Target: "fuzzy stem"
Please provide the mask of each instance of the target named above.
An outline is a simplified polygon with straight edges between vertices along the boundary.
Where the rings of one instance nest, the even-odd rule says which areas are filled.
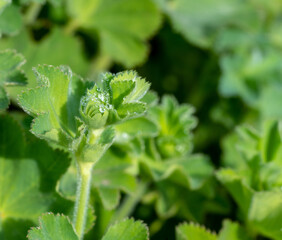
[[[90,191],[92,170],[94,163],[84,162],[77,159],[78,177],[78,181],[76,197],[74,216],[74,224],[76,231],[77,234],[80,240],[84,239],[83,238],[84,233],[84,229],[86,221],[87,212],[89,201],[89,195]]]
[[[146,182],[142,181],[138,184],[137,189],[137,191],[133,194],[127,197],[124,201],[121,206],[116,212],[114,216],[112,217],[111,222],[112,223],[119,221],[131,215],[134,210],[136,206],[140,201],[146,192],[149,184]]]

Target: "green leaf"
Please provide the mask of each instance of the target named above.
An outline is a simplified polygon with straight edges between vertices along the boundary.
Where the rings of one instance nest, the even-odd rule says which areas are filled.
[[[89,204],[87,212],[87,216],[85,226],[84,232],[85,234],[89,232],[93,227],[95,224],[96,218],[93,207],[90,205]],[[72,215],[71,218],[73,215],[72,213]]]
[[[32,126],[32,132],[37,136],[55,143],[63,147],[68,148],[72,142],[72,139],[77,135],[78,123],[75,118],[79,116],[79,110],[80,98],[85,92],[87,87],[87,83],[82,81],[80,77],[75,74],[67,67],[62,66],[57,67],[42,65],[34,69],[38,82],[38,87],[26,91],[21,94],[18,99],[20,104],[26,112],[34,116],[38,116],[35,120]]]
[[[279,124],[277,121],[273,121],[269,120],[264,122],[263,134],[261,142],[261,147],[262,157],[264,161],[264,162],[268,162],[275,161],[276,159],[280,162],[282,144],[279,132]]]
[[[119,203],[120,199],[120,193],[118,189],[113,189],[104,187],[100,187],[97,189],[100,197],[102,201],[103,205],[107,210],[111,210],[117,207]]]
[[[282,87],[280,84],[271,84],[268,86],[263,88],[260,99],[259,99],[258,103],[258,107],[260,111],[260,112],[264,119],[281,119],[282,115],[282,112],[280,107],[276,104],[279,100]]]
[[[0,109],[6,109],[8,107],[9,103],[9,99],[7,94],[4,88],[2,87],[0,87]]]
[[[147,55],[148,48],[145,42],[156,31],[160,24],[160,13],[154,3],[150,0],[145,0],[141,1],[135,0],[97,0],[93,1],[85,0],[84,1],[77,0],[73,1],[68,1],[67,9],[77,26],[88,29],[96,29],[101,39],[101,49],[102,53],[109,56],[114,60],[128,67],[131,67],[136,65],[142,63]]]
[[[157,136],[158,132],[158,129],[155,123],[144,117],[138,117],[140,118],[131,119],[123,123],[119,124],[115,126],[116,133],[116,137],[115,141],[120,142],[125,142],[132,139],[136,137],[153,137]]]
[[[277,192],[257,192],[254,196],[250,208],[248,218],[249,221],[256,230],[265,236],[269,237],[269,238],[277,240],[282,238],[281,224],[282,220],[282,195],[281,190]]]
[[[238,223],[232,222],[229,220],[225,220],[223,223],[223,227],[220,231],[218,236],[217,237],[215,233],[211,233],[208,229],[207,231],[205,228],[193,223],[189,224],[185,223],[177,227],[176,230],[177,240],[199,240],[203,239],[212,240],[247,240],[249,239],[247,235],[239,225]]]
[[[0,38],[2,34],[7,35],[14,35],[18,33],[21,29],[23,25],[22,18],[21,16],[19,7],[16,6],[12,4],[8,6],[7,6],[1,14],[0,12]],[[1,6],[1,2],[0,4]],[[0,10],[1,12],[1,8]]]
[[[230,220],[224,220],[222,229],[220,231],[218,236],[218,240],[246,240],[250,239],[247,235],[245,231],[243,230],[239,224],[235,222],[231,222]]]
[[[18,85],[22,85],[26,84],[26,79],[23,73],[20,69],[21,66],[25,63],[25,59],[22,55],[17,53],[13,50],[8,49],[10,50],[0,51],[0,110],[2,110],[8,107],[9,103],[8,95],[7,94],[5,90],[6,87],[11,86]]]
[[[197,122],[193,114],[195,110],[192,106],[183,104],[179,105],[175,98],[171,96],[164,96],[160,105],[151,107],[148,112],[148,118],[154,122],[159,128],[160,133],[156,140],[157,147],[160,153],[163,158],[171,158],[175,157],[182,156],[192,151],[192,135],[191,130],[195,127]]]
[[[11,2],[11,0],[0,0],[0,15],[1,13],[4,9],[4,8],[10,4]]]
[[[162,0],[155,0],[169,17],[170,17],[173,27],[179,32],[188,40],[197,45],[201,47],[211,47],[215,33],[220,29],[225,26],[231,23],[238,22],[238,17],[241,17],[243,5],[240,1],[234,0],[227,2],[223,0],[207,0],[199,2],[196,2],[192,0],[174,0],[170,1]]]
[[[282,170],[281,166],[282,146],[279,131],[279,124],[277,121],[269,120],[263,123],[263,129],[261,134],[254,129],[249,127],[241,127],[237,128],[237,135],[230,135],[224,142],[224,157],[223,159],[227,166],[231,167],[236,175],[246,184],[251,188],[255,190],[271,190],[276,188],[278,189],[281,183],[280,173]]]
[[[28,231],[34,224],[32,221],[26,220],[17,220],[10,218],[1,223],[0,238],[0,239],[11,240],[17,239],[18,240],[26,240],[26,234]]]
[[[40,213],[46,211],[51,202],[50,197],[44,195],[39,191],[40,185],[40,171],[35,161],[31,159],[23,159],[24,155],[24,138],[21,130],[17,124],[10,118],[1,116],[0,126],[1,132],[1,147],[0,166],[1,164],[0,173],[1,176],[0,181],[0,217],[3,219],[11,217],[16,218],[29,219],[33,220],[37,218]],[[25,173],[29,172],[29,174]]]
[[[246,169],[247,168],[247,164],[244,157],[242,155],[238,150],[238,149],[237,145],[240,140],[239,135],[233,132],[222,139],[221,146],[223,152],[222,159],[224,168],[225,167],[229,167],[233,169],[240,170]]]
[[[113,240],[111,239],[120,240],[124,240],[122,239],[131,240],[147,240],[149,239],[149,235],[148,228],[143,223],[139,221],[135,221],[132,219],[127,219],[110,226],[110,227],[102,239],[103,240]]]
[[[56,215],[56,216],[51,213],[48,213],[43,215],[39,218],[39,222],[40,226],[37,228],[33,228],[29,231],[28,235],[28,239],[31,240],[50,240],[48,239],[57,240],[66,239],[73,240],[77,240],[79,239],[74,230],[73,227],[68,218],[62,215]]]
[[[205,182],[207,182],[213,173],[213,168],[209,160],[206,156],[200,154],[188,156],[180,158],[168,160],[164,162],[157,162],[153,160],[141,157],[140,162],[147,166],[147,170],[152,176],[155,182],[162,181],[168,179],[175,183],[179,184],[179,185],[187,187],[188,189],[195,190],[199,189],[204,186]]]
[[[111,148],[102,158],[101,161],[98,162],[93,171],[93,175],[92,182],[94,186],[100,188],[117,189],[122,190],[128,193],[132,193],[135,189],[136,185],[136,181],[134,177],[128,171],[131,166],[131,161],[127,157],[122,154],[118,152],[120,150],[115,150]]]
[[[176,232],[176,239],[179,240],[204,240],[202,239],[209,240],[217,240],[217,236],[204,228],[198,225],[196,225],[192,223],[188,224],[186,223],[177,227]]]
[[[0,115],[0,129],[1,133],[0,144],[0,187],[0,217],[2,222],[9,218],[26,219],[34,220],[43,212],[47,211],[50,206],[56,200],[54,194],[56,184],[61,175],[66,171],[70,160],[66,154],[58,150],[53,150],[45,143],[36,139],[30,135],[24,135],[20,127],[11,117]],[[25,144],[25,138],[29,138],[29,143]]]
[[[243,178],[230,169],[224,169],[217,171],[216,175],[220,182],[225,185],[225,186],[241,209],[245,215],[246,215],[250,206],[254,192],[246,183]]]
[[[63,30],[55,27],[51,29],[50,33],[46,35],[39,41],[35,41],[32,37],[28,31],[23,31],[18,35],[0,40],[0,49],[4,49],[9,48],[15,49],[20,52],[24,55],[27,61],[23,68],[29,80],[28,83],[28,87],[35,87],[37,84],[36,78],[32,69],[39,64],[48,64],[52,65],[57,66],[64,64],[70,66],[73,71],[79,74],[84,75],[87,73],[88,65],[82,51],[82,45],[79,39],[73,36],[65,34]],[[21,93],[21,91],[26,89],[20,87],[15,87],[9,90],[10,95],[15,99],[17,95]],[[69,51],[70,48],[73,51]]]

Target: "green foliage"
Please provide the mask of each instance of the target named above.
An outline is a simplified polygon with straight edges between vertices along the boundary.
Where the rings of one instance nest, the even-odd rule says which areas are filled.
[[[67,1],[67,8],[70,16],[72,17],[74,26],[84,28],[88,31],[95,29],[98,33],[100,38],[101,44],[100,48],[102,53],[112,58],[112,59],[129,67],[142,63],[147,56],[148,48],[145,41],[156,31],[160,24],[160,14],[158,10],[151,0],[145,0],[141,1],[135,0],[108,0],[104,1],[98,0],[90,1],[86,0],[82,1],[78,0],[72,1]]]
[[[205,239],[210,240],[245,240],[249,239],[245,232],[243,231],[238,223],[231,222],[230,220],[226,220],[223,222],[223,226],[221,230],[218,235],[207,230],[203,227],[196,225],[192,223],[189,224],[185,223],[181,225],[178,226],[176,230],[177,240],[188,240],[192,239],[197,240]]]
[[[162,0],[155,0],[170,18],[174,28],[179,32],[185,36],[188,40],[202,47],[210,47],[212,44],[216,34],[218,30],[227,25],[239,21],[238,17],[242,15],[243,9],[244,4],[240,1],[234,0],[228,2],[215,0],[209,1],[200,1],[196,2],[192,0],[174,0],[170,1]]]
[[[86,74],[88,67],[88,65],[82,52],[80,41],[76,38],[65,34],[62,29],[58,28],[54,28],[51,32],[40,41],[39,42],[35,42],[30,33],[26,31],[23,31],[19,34],[13,37],[0,40],[0,49],[4,49],[11,48],[15,49],[23,54],[27,60],[27,61],[23,68],[29,80],[28,83],[28,87],[35,87],[37,84],[35,75],[31,69],[39,64],[50,64],[55,66],[64,64],[69,66],[76,72],[80,74]],[[10,90],[10,96],[14,98],[25,88],[17,87]],[[50,54],[50,49],[51,49],[54,54]],[[73,51],[69,51],[70,48]]]
[[[64,152],[57,150],[53,150],[45,143],[39,140],[35,139],[29,133],[24,133],[19,124],[8,115],[0,115],[0,129],[1,133],[0,144],[1,148],[0,155],[0,187],[0,219],[3,226],[0,231],[4,238],[9,240],[14,238],[9,238],[9,232],[6,228],[16,223],[10,222],[16,220],[23,220],[18,225],[21,233],[25,234],[24,229],[24,220],[30,220],[35,221],[41,213],[45,212],[52,208],[52,205],[57,204],[60,200],[56,194],[55,190],[56,184],[58,180],[68,167],[70,161],[68,157]]]
[[[216,235],[213,234],[209,232],[205,229],[200,226],[191,224],[184,224],[177,227],[177,240],[187,240],[191,239],[198,240],[202,239],[213,240],[217,240]]]
[[[242,240],[267,238],[281,240],[282,205],[281,198],[282,172],[281,111],[280,102],[282,85],[281,58],[282,41],[281,34],[282,5],[280,0],[265,1],[261,0],[205,0],[199,1],[183,0],[0,0],[0,236],[4,240],[25,239],[28,231],[28,239],[133,239],[148,240],[150,230],[151,240],[162,239],[182,240],[193,239]],[[147,82],[134,71],[123,69],[136,67],[141,76],[146,76],[151,83]],[[179,225],[174,236],[174,225],[182,221],[191,222]],[[131,216],[144,221],[132,221]],[[150,85],[157,93],[149,91]],[[207,230],[199,225],[207,225]]]
[[[69,219],[62,215],[55,215],[48,213],[43,215],[39,218],[39,222],[40,226],[37,228],[33,228],[29,231],[28,236],[28,240],[44,240],[51,239],[55,240],[64,239],[77,240],[79,239],[75,232]],[[115,239],[118,240],[124,239],[131,240],[148,240],[148,229],[144,224],[139,221],[135,221],[131,219],[128,219],[121,222],[119,222],[110,227],[102,239],[103,240]]]
[[[170,158],[185,155],[192,150],[192,135],[191,131],[196,125],[196,119],[192,115],[194,111],[193,107],[188,105],[184,105],[179,106],[177,102],[174,98],[169,96],[165,96],[162,100],[161,106],[155,106],[150,109],[148,117],[160,128],[160,132],[156,142],[157,147],[160,153],[161,157],[166,158]]]
[[[147,228],[142,222],[138,221],[134,222],[132,219],[128,219],[121,222],[119,222],[110,227],[105,235],[102,239],[103,240],[109,240],[113,239],[120,240],[124,239],[133,240],[147,240],[149,236],[148,230]]]
[[[7,108],[9,104],[9,100],[8,95],[5,88],[11,86],[18,85],[22,85],[26,84],[26,78],[24,74],[21,70],[21,66],[25,63],[25,59],[24,58],[21,54],[19,54],[12,50],[6,50],[4,51],[0,51],[0,110],[6,109]]]
[[[11,1],[9,0],[1,0],[0,3],[0,11],[2,12],[5,7],[10,4]]]
[[[281,227],[279,223],[282,216],[279,210],[281,207],[281,194],[280,190],[281,184],[281,140],[279,131],[279,123],[276,121],[265,121],[262,134],[250,128],[242,127],[237,130],[238,134],[235,138],[232,136],[226,138],[224,160],[225,164],[231,168],[217,171],[217,177],[224,185],[230,193],[238,205],[243,218],[248,224],[252,226],[254,230],[273,239],[281,239]],[[262,210],[261,206],[269,206]],[[226,144],[232,140],[232,144]],[[234,156],[231,152],[235,152]],[[238,151],[240,155],[236,154]]]
[[[59,215],[55,216],[52,214],[45,214],[39,218],[39,222],[40,226],[39,228],[34,228],[28,232],[28,239],[31,240],[43,240],[52,239],[56,240],[63,239],[78,240],[78,238],[74,231],[70,222],[68,218],[62,215],[62,216]]]
[[[185,104],[181,105],[172,97],[168,96],[164,96],[161,103],[157,105],[157,101],[153,101],[146,117],[134,119],[118,125],[116,127],[117,136],[116,141],[117,143],[116,148],[123,149],[122,152],[118,151],[112,151],[116,155],[120,154],[124,160],[120,159],[120,164],[127,159],[131,160],[132,165],[137,165],[139,169],[131,170],[133,175],[137,175],[146,182],[149,178],[156,185],[150,192],[156,191],[157,194],[154,200],[157,213],[163,218],[167,218],[178,214],[183,215],[189,218],[200,220],[202,219],[206,209],[194,209],[190,208],[188,202],[199,201],[206,201],[205,196],[211,199],[214,197],[213,183],[207,183],[213,174],[213,167],[206,156],[199,154],[191,154],[192,148],[192,135],[191,130],[196,126],[196,120],[193,115],[194,109],[190,106]],[[189,196],[189,200],[178,199],[179,194],[185,190]],[[132,198],[138,193],[138,186]],[[114,155],[106,157],[115,159]],[[101,163],[108,161],[102,159]]]
[[[19,102],[23,107],[25,111],[34,116],[38,116],[34,121],[32,125],[32,132],[36,135],[40,137],[56,143],[61,146],[69,148],[71,143],[71,138],[76,136],[78,129],[78,123],[75,118],[79,116],[78,108],[79,110],[80,99],[86,91],[87,83],[82,81],[80,77],[73,73],[69,68],[61,66],[62,67],[54,67],[45,65],[41,65],[34,70],[37,77],[38,87],[24,92],[19,97]],[[60,98],[56,98],[56,96],[60,96]]]
[[[21,29],[23,27],[22,16],[21,16],[19,7],[13,4],[11,4],[3,9],[1,13],[1,5],[0,8],[0,38],[1,36],[2,35],[14,35],[18,33]]]
[[[130,119],[139,116],[145,112],[146,108],[146,104],[140,100],[146,93],[150,85],[145,80],[140,78],[135,72],[124,72],[116,75],[110,74],[106,74],[102,77],[101,84],[97,84],[90,90],[88,90],[86,96],[82,98],[80,108],[80,113],[84,122],[92,128],[96,129]]]

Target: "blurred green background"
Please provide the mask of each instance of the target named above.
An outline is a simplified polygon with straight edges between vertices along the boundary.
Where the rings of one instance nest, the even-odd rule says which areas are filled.
[[[198,125],[194,132],[194,152],[200,152],[209,156],[216,168],[223,166],[222,160],[224,144],[223,140],[239,125],[248,124],[260,128],[263,121],[282,118],[281,96],[282,81],[282,0],[276,0],[162,0],[13,0],[11,4],[6,0],[0,0],[0,50],[10,48],[15,49],[24,55],[27,61],[23,68],[29,80],[28,87],[35,86],[35,77],[31,68],[40,64],[69,65],[74,72],[95,81],[99,78],[99,74],[105,71],[118,72],[128,69],[134,69],[151,84],[151,88],[161,96],[165,94],[174,95],[180,103],[189,103],[195,107]],[[144,220],[158,230],[151,239],[173,239],[175,225],[184,220],[179,217],[174,217],[162,223],[154,221],[157,217],[152,205],[139,204],[133,215]],[[227,213],[210,213],[206,214],[203,222],[209,229],[218,230]],[[231,219],[237,219],[235,202],[228,197],[231,206],[228,215]],[[8,91],[12,99],[16,99],[17,94],[24,88],[11,86]],[[19,110],[15,100],[8,111]],[[222,194],[227,194],[224,189]]]

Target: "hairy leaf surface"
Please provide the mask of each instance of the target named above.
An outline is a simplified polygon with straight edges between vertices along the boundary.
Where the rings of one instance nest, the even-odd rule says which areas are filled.
[[[8,95],[6,91],[6,87],[18,85],[25,85],[26,83],[26,78],[24,74],[20,69],[21,67],[25,62],[25,61],[24,57],[20,54],[16,53],[16,51],[12,50],[8,50],[0,51],[0,110],[6,109],[7,108],[9,104],[9,100]]]
[[[29,231],[28,235],[28,239],[31,240],[50,240],[48,239],[57,240],[67,239],[72,240],[77,240],[79,239],[74,230],[70,221],[67,217],[59,215],[54,215],[50,213],[48,213],[43,215],[39,218],[39,222],[40,226],[37,228],[33,228]]]
[[[113,240],[111,239],[120,240],[126,239],[129,240],[148,240],[149,236],[148,230],[146,226],[142,222],[138,221],[134,221],[133,219],[127,219],[110,226],[110,227],[102,239],[103,240]]]

